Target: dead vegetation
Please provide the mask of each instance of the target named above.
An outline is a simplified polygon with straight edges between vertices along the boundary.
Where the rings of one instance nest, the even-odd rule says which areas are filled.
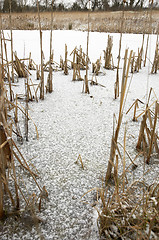
[[[154,90],[150,88],[150,91],[147,103],[144,103],[137,98],[127,112],[128,114],[134,105],[133,121],[137,121],[140,116],[142,117],[138,139],[136,147],[139,152],[133,160],[129,155],[131,163],[126,169],[126,155],[128,155],[126,149],[126,129],[125,129],[123,149],[123,157],[121,154],[118,139],[120,129],[123,117],[125,104],[127,96],[128,82],[129,73],[131,72],[132,76],[142,68],[142,64],[146,65],[147,51],[149,41],[148,37],[144,56],[144,43],[145,35],[143,35],[143,40],[137,54],[132,51],[125,50],[124,62],[122,72],[120,102],[117,123],[113,130],[110,153],[105,181],[105,185],[102,189],[98,189],[98,194],[101,200],[99,209],[97,209],[99,216],[98,221],[100,235],[104,234],[107,239],[150,239],[150,237],[159,238],[159,232],[158,226],[159,222],[159,187],[157,178],[151,185],[145,184],[144,179],[146,174],[145,169],[145,164],[151,164],[151,158],[153,154],[159,155],[159,150],[158,143],[159,137],[157,132],[159,109],[159,104]],[[18,122],[18,111],[21,111],[25,117],[25,131],[26,141],[28,138],[28,123],[31,118],[28,111],[29,107],[27,102],[35,100],[38,102],[39,98],[44,100],[44,88],[46,88],[46,92],[53,92],[53,71],[58,70],[63,71],[65,75],[69,75],[69,70],[73,69],[73,81],[83,80],[83,92],[89,94],[89,79],[88,72],[90,60],[88,55],[89,51],[89,31],[95,31],[91,26],[93,17],[93,13],[88,13],[87,20],[87,53],[83,52],[82,48],[75,47],[70,55],[74,57],[72,61],[68,60],[69,53],[65,44],[65,59],[60,58],[60,64],[54,62],[53,58],[52,43],[53,15],[51,15],[50,52],[50,59],[44,64],[44,55],[42,47],[42,29],[45,28],[43,24],[43,14],[38,13],[38,19],[40,38],[40,43],[41,63],[38,67],[29,53],[29,59],[19,59],[14,51],[13,59],[9,62],[7,55],[6,39],[1,28],[1,44],[0,99],[0,200],[0,218],[4,218],[6,205],[6,194],[12,206],[7,209],[8,216],[11,213],[20,213],[20,195],[25,203],[25,208],[29,208],[37,204],[40,211],[43,198],[44,200],[48,195],[46,189],[38,184],[36,178],[38,174],[32,170],[18,148],[12,136],[13,132],[21,142],[23,139]],[[115,83],[115,100],[119,95],[119,68],[121,56],[122,33],[134,31],[132,28],[134,19],[128,25],[129,19],[127,13],[122,13],[122,18],[118,12],[111,21],[113,28],[105,31],[116,32],[120,31],[118,66],[114,67],[112,54],[113,40],[111,36],[108,36],[106,50],[104,50],[104,68],[108,70],[114,70],[117,68],[117,73]],[[33,193],[29,196],[24,195],[17,178],[17,171],[15,161],[31,175],[40,194]],[[144,158],[143,165],[143,176],[139,179],[129,182],[127,176],[130,171],[138,167],[135,162],[136,158],[143,153]],[[12,89],[15,79],[15,72],[18,78],[22,77],[25,78],[25,94],[18,95],[14,96]],[[101,86],[97,81],[96,75],[100,74],[102,68],[101,57],[93,65],[93,74],[91,84]],[[151,73],[156,73],[159,68],[158,37],[157,39],[154,60]],[[39,82],[36,86],[29,77],[30,71],[37,69],[37,78]],[[137,116],[137,108],[139,108],[139,103],[144,104],[145,108],[140,115]],[[119,169],[119,157],[121,160],[123,169],[122,174],[118,175]],[[49,72],[46,86],[44,84],[44,71]],[[84,170],[84,165],[80,154],[77,161]],[[9,86],[9,96],[6,91],[5,80]],[[115,23],[119,18],[120,16],[121,24],[117,24],[115,29]],[[81,70],[86,71],[84,79],[81,76]],[[105,18],[101,20],[108,26],[110,26]],[[24,103],[22,106],[17,99],[22,99]],[[10,74],[10,68],[14,73],[11,78]],[[38,138],[38,133],[35,123],[36,135]],[[28,66],[23,62],[29,60]],[[110,185],[110,181],[113,181],[114,186]],[[150,30],[156,33],[156,28]],[[12,183],[10,187],[9,182],[10,178]],[[5,20],[5,15],[3,15],[3,23]],[[142,31],[138,27],[137,32]],[[13,42],[12,38],[7,41]],[[153,92],[155,97],[151,98]],[[146,29],[142,30],[146,34]],[[71,62],[71,67],[67,63]],[[54,19],[57,19],[55,13]],[[13,128],[17,129],[14,132]],[[138,26],[138,19],[136,23]],[[128,26],[129,30],[125,27]],[[12,112],[13,114],[7,114]]]
[[[104,188],[99,190],[100,202],[100,208],[96,208],[98,212],[98,222],[100,235],[107,239],[158,239],[159,235],[159,230],[158,226],[159,222],[159,197],[158,178],[150,185],[146,184],[145,178],[146,172],[145,164],[151,164],[151,158],[155,155],[158,159],[159,155],[158,138],[159,140],[158,132],[156,127],[159,123],[158,100],[154,90],[151,88],[145,104],[137,98],[127,112],[127,115],[134,105],[133,121],[137,121],[139,117],[143,116],[140,127],[136,148],[139,152],[133,160],[131,158],[127,153],[126,148],[126,126],[125,129],[123,144],[123,154],[121,154],[121,145],[118,141],[118,138],[123,116],[125,103],[127,96],[126,91],[128,91],[127,82],[130,65],[132,76],[142,68],[142,63],[145,67],[147,56],[147,50],[149,42],[149,36],[148,34],[145,54],[145,58],[143,57],[145,37],[143,33],[143,39],[141,47],[138,51],[137,57],[132,50],[128,58],[128,50],[125,51],[122,80],[121,89],[119,113],[116,127],[114,127],[111,144],[110,155],[105,180]],[[135,160],[143,153],[143,173],[140,179],[131,180],[130,176],[127,177],[128,173],[131,174],[138,167],[135,163]],[[158,67],[158,36],[157,34],[156,48],[151,73],[157,73]],[[145,108],[137,117],[136,115],[139,106],[138,102],[144,104]],[[123,29],[123,24],[122,28],[119,47],[119,54],[117,72],[119,68],[121,42]],[[126,161],[127,157],[131,160],[131,164],[126,169]],[[122,173],[119,175],[119,158],[121,159]],[[119,77],[117,73],[116,82],[119,82]],[[123,19],[121,19],[122,25],[124,22],[123,20],[125,17],[123,13]],[[115,100],[117,96],[117,91],[115,88]],[[114,186],[110,185],[113,180]]]
[[[29,81],[29,77],[30,73],[24,62],[27,59],[22,59],[22,60],[18,58],[15,51],[13,55],[13,50],[11,47],[11,56],[15,55],[13,59],[9,62],[7,53],[8,53],[6,42],[7,41],[12,44],[13,39],[6,39],[2,30],[1,17],[0,18],[0,65],[0,220],[6,217],[14,214],[19,215],[24,212],[30,210],[35,217],[35,205],[39,204],[39,211],[41,208],[41,203],[42,199],[47,197],[47,192],[45,188],[40,186],[37,181],[38,174],[34,170],[28,163],[15,142],[14,135],[16,135],[19,142],[22,143],[24,139],[22,136],[19,123],[19,113],[20,111],[25,118],[25,137],[28,142],[28,122],[31,118],[28,112],[28,102],[33,99],[31,88],[32,86],[35,92],[35,97],[37,101],[36,91],[32,82]],[[15,95],[12,89],[16,78],[25,78],[25,94],[17,94]],[[30,194],[26,194],[25,185],[24,181],[22,181],[26,174],[29,174],[32,178],[34,186],[34,192]],[[33,63],[30,56],[29,62],[31,69]],[[37,137],[38,139],[38,133],[36,125],[34,123],[36,131]],[[9,84],[9,94],[7,88],[7,84]],[[10,68],[12,73],[12,78],[10,75]],[[21,99],[21,103],[17,100]],[[24,170],[20,171],[19,170],[20,168]],[[28,191],[30,192],[30,188]]]
[[[125,186],[120,182],[122,177],[117,177],[117,161],[114,170],[114,177],[115,185],[114,189],[111,185],[111,195],[108,190],[110,186],[105,189],[100,189],[98,192],[101,202],[102,208],[97,209],[99,216],[98,218],[99,230],[101,237],[104,233],[106,239],[158,239],[159,235],[159,231],[158,227],[159,221],[159,213],[158,215],[159,207],[159,191],[158,178],[153,184],[149,186],[141,179],[135,181]]]
[[[119,23],[122,16],[122,12],[90,12],[90,31],[107,32],[121,32]],[[87,31],[87,12],[54,12],[54,18],[53,29],[69,29],[69,25],[71,24],[73,30],[83,30]],[[150,33],[149,26],[150,19],[149,18],[149,11],[133,12],[125,11],[125,22],[123,28],[123,33]],[[16,29],[33,30],[39,28],[38,23],[38,13],[12,13],[12,25],[13,23],[12,29]],[[42,29],[49,30],[51,29],[51,14],[43,12],[44,13],[40,13]],[[157,10],[152,12],[152,33],[157,33],[159,15]],[[9,19],[8,14],[2,14],[2,23],[3,29],[10,29]]]

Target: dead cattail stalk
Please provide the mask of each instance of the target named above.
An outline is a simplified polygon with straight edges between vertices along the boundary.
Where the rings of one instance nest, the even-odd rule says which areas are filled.
[[[131,62],[131,73],[134,73],[135,69],[134,67],[135,59],[135,53],[134,51],[133,56]]]
[[[28,141],[28,108],[29,94],[29,88],[28,79],[27,77],[25,84],[25,104],[26,102],[25,111],[25,133],[26,141]]]
[[[154,59],[151,72],[153,75],[153,73],[157,73],[157,71],[159,67],[159,47],[158,38],[158,34],[157,36],[156,45]]]
[[[26,66],[23,61],[22,63],[21,61],[23,60],[21,60],[17,57],[17,53],[15,51],[14,54],[15,59],[14,64],[14,68],[17,73],[19,78],[23,78],[23,77],[25,78],[29,75],[27,74],[31,75]]]
[[[67,49],[67,45],[65,43],[65,55],[64,68],[64,74],[67,75],[68,75],[68,71],[67,62],[67,56],[68,52]]]
[[[113,69],[114,67],[112,63],[111,64],[111,60],[113,63],[112,58],[112,54],[113,40],[112,36],[108,35],[107,46],[106,51],[104,51],[104,57],[105,63],[104,67],[107,69]]]
[[[145,35],[143,34],[142,46],[141,47],[139,55],[139,66],[141,70],[142,57],[143,53],[143,49],[144,43]]]
[[[124,9],[122,12],[121,22],[120,33],[119,48],[118,58],[117,71],[116,77],[115,88],[115,100],[118,96],[119,98],[119,68],[120,64],[121,52],[122,36],[123,31],[124,17]]]
[[[41,78],[40,93],[40,99],[44,100],[44,78],[43,63],[43,57],[42,42],[42,31],[41,26],[40,15],[39,8],[39,4],[38,0],[37,0],[37,4],[38,16],[39,25],[40,39],[40,43],[41,59]]]
[[[53,61],[53,59],[50,59],[53,57],[52,50],[52,38],[53,24],[53,10],[54,0],[52,0],[52,4],[50,5],[52,5],[51,18],[51,25],[50,40],[50,55],[49,70],[49,79],[48,90],[50,94],[53,90],[53,86],[52,81],[53,75],[52,77],[53,70],[51,64]]]
[[[84,169],[84,166],[81,155],[79,153],[79,155],[76,162],[78,163],[79,160],[80,162],[82,169]]]
[[[13,170],[14,182],[15,188],[16,202],[16,210],[19,210],[20,204],[18,189],[17,182],[16,174],[15,163],[13,155],[13,146],[11,141],[10,145],[11,155],[11,166]],[[11,124],[10,131],[10,136],[12,139],[12,126]]]
[[[138,107],[139,109],[138,103],[138,99],[136,99],[135,103],[134,112],[133,121],[137,121],[136,116],[136,112]]]
[[[115,183],[116,195],[116,199],[118,203],[120,201],[119,192],[119,185],[118,170],[118,155],[116,155],[116,161],[114,169],[114,179]]]
[[[36,65],[32,58],[31,57],[31,51],[29,54],[29,60],[28,69],[31,70],[36,70],[36,66],[35,68]]]
[[[0,219],[2,219],[4,214],[3,203],[3,182],[2,184],[3,171],[2,171],[4,167],[3,166],[4,159],[3,150],[4,149],[0,148],[0,170],[1,168],[0,173]],[[3,88],[3,84],[2,73],[2,69],[1,58],[0,61],[0,123],[2,122],[2,118],[1,114],[3,110],[3,93],[4,95]],[[1,143],[2,141],[2,135],[0,130],[0,144],[3,144]],[[0,30],[0,35],[1,33],[1,28]],[[2,50],[2,45],[1,48]]]
[[[16,100],[15,113],[15,121],[17,124],[18,120],[18,113],[17,100],[17,93],[16,96]]]
[[[11,0],[10,1],[10,10],[9,15],[10,25],[11,39],[11,54],[12,68],[12,83],[14,83],[14,74],[13,59],[13,37],[12,26],[11,11],[12,11],[11,6]]]
[[[84,80],[84,90],[85,88],[84,92],[89,94],[90,93],[88,83],[88,71],[89,65],[88,67],[89,61],[88,53],[89,51],[89,36],[90,26],[89,28],[90,20],[90,0],[89,0],[88,5],[89,3],[88,16],[88,23],[87,38],[87,42],[86,57],[86,74]]]
[[[147,115],[148,114],[144,114],[143,117],[143,119],[141,123],[139,135],[137,144],[136,148],[137,150],[141,150],[141,145],[144,135],[144,131],[146,123]]]
[[[4,32],[2,31],[3,36],[3,40],[5,52],[7,65],[7,75],[9,84],[10,96],[10,101],[14,100],[12,98],[12,91],[11,82],[9,69],[8,56],[7,52],[7,48],[4,35]]]
[[[101,68],[101,57],[98,59],[97,60],[95,63],[92,63],[92,71],[95,75],[99,75],[98,74]]]
[[[128,61],[128,65],[127,62],[128,49],[126,49],[125,52],[123,72],[122,83],[121,91],[120,104],[118,120],[116,129],[115,134],[115,135],[113,134],[111,143],[111,147],[109,160],[107,169],[106,178],[105,177],[106,183],[110,180],[111,176],[112,166],[113,161],[114,163],[114,158],[116,149],[115,145],[117,144],[117,141],[121,124],[123,115],[123,107],[125,95],[127,84],[128,75],[131,61],[131,59],[133,51],[130,52],[130,55]]]
[[[39,80],[40,80],[40,66],[36,65],[36,79]]]
[[[154,142],[155,132],[157,120],[158,110],[157,102],[156,100],[155,109],[155,113],[154,122],[151,134],[151,139],[149,149],[148,156],[146,162],[148,164],[149,164],[152,150],[152,146]]]
[[[145,68],[146,64],[147,56],[148,49],[149,39],[149,35],[148,33],[147,40],[145,53],[144,66]]]

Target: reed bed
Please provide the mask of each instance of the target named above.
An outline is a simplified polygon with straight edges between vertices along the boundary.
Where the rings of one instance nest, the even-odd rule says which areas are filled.
[[[40,186],[37,181],[38,174],[34,170],[28,163],[15,142],[14,135],[16,135],[19,142],[22,143],[24,139],[22,136],[19,123],[19,113],[20,111],[25,118],[25,138],[28,142],[28,122],[31,118],[28,112],[28,104],[29,100],[33,100],[33,94],[32,96],[31,86],[34,90],[35,99],[38,100],[37,98],[36,91],[33,84],[29,78],[30,73],[23,61],[27,59],[20,60],[17,56],[15,51],[13,55],[12,37],[11,33],[11,40],[5,38],[3,33],[1,21],[0,20],[0,50],[1,54],[0,63],[0,219],[13,215],[20,215],[25,212],[29,210],[33,213],[35,213],[35,206],[39,204],[39,211],[41,208],[41,202],[43,197],[46,198],[47,196],[47,192],[45,188]],[[14,85],[15,78],[14,71],[17,73],[17,77],[20,78],[21,77],[26,78],[25,87],[25,94],[17,94],[14,97],[14,93],[12,90],[12,85]],[[36,188],[36,192],[31,193],[31,190],[25,190],[25,184],[23,185],[21,181],[27,174],[32,177],[32,180],[35,185],[34,192]],[[8,61],[6,40],[11,42],[11,62]],[[7,72],[4,71],[5,67],[4,60],[4,51],[5,53]],[[30,55],[29,62],[31,68],[33,68],[33,62]],[[7,93],[6,84],[7,80],[9,84],[9,94]],[[34,123],[37,135],[38,139],[38,133],[36,125]],[[19,99],[23,100],[23,104],[19,103]],[[10,69],[11,67],[12,77],[10,77]],[[20,172],[19,169],[23,169]]]
[[[99,207],[95,207],[98,212],[98,223],[100,236],[101,236],[105,239],[159,239],[159,230],[158,226],[159,222],[159,191],[158,178],[154,179],[152,184],[148,185],[145,180],[146,171],[145,164],[151,164],[151,160],[154,156],[158,158],[159,157],[158,136],[158,132],[157,127],[159,123],[158,120],[158,99],[153,89],[151,87],[146,104],[137,98],[126,113],[127,115],[134,106],[133,121],[138,121],[139,117],[142,117],[136,148],[139,153],[133,161],[129,155],[129,160],[131,160],[131,164],[126,168],[127,157],[126,150],[126,127],[125,130],[122,156],[120,149],[121,145],[118,141],[118,137],[121,125],[126,98],[127,97],[126,90],[127,81],[130,67],[132,75],[137,72],[144,66],[146,65],[147,55],[149,40],[149,36],[148,34],[145,52],[145,57],[144,54],[144,41],[145,37],[144,33],[141,47],[138,51],[138,55],[137,55],[131,51],[129,59],[126,50],[124,59],[123,72],[120,101],[119,114],[116,127],[113,133],[111,144],[110,155],[106,174],[104,187],[97,190],[100,201],[96,200]],[[134,163],[139,155],[143,155],[143,175],[138,179],[131,180],[126,174],[132,174],[138,166]],[[155,53],[151,73],[157,73],[158,67],[158,34],[157,36]],[[115,99],[117,96],[117,84],[119,81],[118,74],[120,58],[120,51],[122,39],[122,30],[120,39],[116,84],[115,85]],[[137,115],[137,112],[141,104],[146,108]],[[122,164],[122,171],[120,170],[121,174],[119,174],[119,156],[121,160],[120,167]],[[128,66],[126,67],[127,58],[128,60]]]
[[[29,165],[17,146],[14,139],[13,134],[17,135],[17,140],[22,143],[24,140],[19,123],[19,111],[25,116],[25,138],[28,142],[29,121],[32,119],[29,113],[29,101],[35,101],[44,100],[44,88],[46,87],[46,92],[53,92],[53,72],[58,70],[63,71],[65,75],[69,75],[69,70],[73,69],[73,81],[79,80],[83,80],[83,92],[89,94],[89,74],[88,72],[90,60],[88,55],[89,51],[89,35],[91,27],[90,22],[90,11],[88,11],[87,21],[87,44],[86,55],[81,48],[75,47],[70,55],[73,55],[73,61],[68,60],[68,52],[66,43],[65,45],[65,59],[60,58],[60,64],[54,62],[54,58],[52,46],[53,22],[53,11],[51,15],[50,50],[49,60],[44,64],[44,55],[42,47],[42,31],[40,14],[38,8],[38,18],[40,38],[40,50],[41,62],[40,66],[36,65],[30,54],[28,59],[19,59],[15,51],[13,55],[13,39],[11,30],[11,39],[5,39],[1,26],[0,43],[1,41],[0,83],[0,219],[13,214],[19,215],[27,209],[31,210],[34,216],[36,205],[40,211],[42,207],[42,200],[47,198],[48,194],[45,186],[41,187],[38,183],[37,179],[38,175],[37,171]],[[142,115],[142,119],[136,148],[139,152],[133,161],[130,156],[131,164],[126,168],[127,155],[126,146],[126,128],[124,133],[123,156],[121,154],[118,139],[123,117],[125,104],[127,96],[128,80],[131,68],[131,73],[139,72],[143,64],[146,65],[149,36],[148,37],[144,57],[144,43],[145,35],[143,35],[142,45],[138,52],[137,56],[133,51],[125,50],[120,99],[119,112],[116,127],[114,126],[111,144],[110,154],[105,179],[105,186],[97,191],[100,198],[100,207],[96,208],[98,212],[98,220],[100,236],[104,235],[106,239],[142,239],[159,238],[159,232],[158,226],[159,222],[159,190],[158,179],[155,180],[153,184],[147,185],[144,180],[145,172],[141,178],[129,183],[127,173],[137,168],[135,161],[139,155],[144,154],[143,169],[146,164],[151,164],[151,158],[154,154],[159,156],[159,151],[158,142],[159,138],[157,130],[159,110],[159,103],[155,94],[155,100],[150,101],[153,90],[150,90],[148,101],[144,110],[141,114],[137,115],[137,110],[140,104],[144,104],[141,100],[136,99],[127,112],[128,114],[134,106],[133,121],[137,121]],[[119,49],[115,86],[115,100],[119,95],[119,73],[121,57],[122,35],[125,28],[126,18],[123,10],[119,28],[120,32]],[[108,35],[107,47],[104,53],[104,69],[115,70],[112,53],[113,43],[113,39]],[[12,88],[15,79],[15,72],[18,78],[25,78],[25,93],[14,96]],[[102,67],[102,62],[100,57],[93,65],[93,74],[91,84],[106,87],[97,82],[97,77]],[[159,60],[158,37],[157,37],[154,61],[152,65],[151,73],[156,73],[159,68]],[[25,177],[26,171],[32,178],[36,191],[32,193],[25,189]],[[11,61],[8,61],[6,40],[11,42]],[[30,71],[37,71],[37,79],[40,82],[35,84],[30,77]],[[76,162],[84,170],[85,166],[80,155],[79,155]],[[123,173],[119,175],[119,158],[121,158]],[[44,84],[44,71],[48,72],[48,77],[46,86]],[[7,93],[4,82],[4,78],[9,83],[9,94]],[[81,76],[81,70],[86,70],[84,80]],[[34,121],[35,130],[38,138],[38,131]],[[23,169],[19,174],[17,166]],[[23,61],[29,61],[28,67]],[[12,78],[10,75],[10,69],[12,69]],[[4,54],[6,62],[4,67]],[[109,183],[114,182],[114,187]],[[67,63],[71,61],[71,67]],[[24,103],[21,104],[19,100]]]
[[[131,11],[133,12],[127,11],[125,13],[125,22],[123,30],[124,33],[136,33],[141,34],[145,33],[146,34],[157,34],[158,30],[158,10],[152,12],[152,33],[149,29],[149,11]],[[114,12],[98,12],[90,12],[90,31],[106,32],[115,33],[113,32],[120,33],[120,28],[119,23],[121,15],[120,11]],[[68,20],[72,25],[72,30],[83,30],[87,31],[87,12],[55,12],[54,16],[55,20],[53,25],[54,29],[68,29],[69,27]],[[12,29],[21,30],[19,29],[28,30],[35,30],[39,29],[38,22],[38,17],[36,13],[13,13],[12,16]],[[42,28],[45,30],[51,30],[51,17],[50,13],[43,12],[39,15],[41,15]],[[10,26],[8,14],[3,13],[3,20],[2,18],[4,28],[10,30]]]
[[[23,207],[23,209],[27,209],[29,206],[29,202],[32,197],[23,193],[23,191],[20,186],[17,179],[23,178],[23,174],[21,177],[17,176],[19,173],[17,165],[18,165],[32,177],[35,184],[38,188],[41,195],[42,189],[36,180],[37,174],[29,166],[26,160],[20,151],[12,137],[13,126],[17,126],[17,132],[16,133],[19,138],[21,138],[20,132],[18,132],[18,128],[17,105],[17,98],[15,104],[7,99],[6,91],[2,77],[1,70],[0,73],[0,130],[0,170],[1,168],[0,175],[0,215],[0,219],[13,214],[21,214],[21,204]],[[8,115],[11,110],[15,109],[15,124],[13,119],[11,119]],[[28,123],[28,114],[25,110],[25,115]],[[26,131],[26,139],[28,139],[28,134]],[[38,202],[39,197],[36,195]]]

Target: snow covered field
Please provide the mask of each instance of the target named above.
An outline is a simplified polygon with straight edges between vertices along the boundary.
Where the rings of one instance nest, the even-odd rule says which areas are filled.
[[[72,82],[72,71],[71,69],[66,77],[62,72],[53,72],[53,81],[54,93],[45,95],[45,100],[43,101],[29,103],[31,115],[38,128],[40,138],[37,141],[33,123],[29,124],[29,142],[25,142],[20,148],[27,159],[32,159],[32,162],[40,173],[40,177],[39,181],[41,186],[45,185],[49,195],[47,200],[43,206],[42,211],[39,215],[44,221],[37,227],[26,219],[14,221],[6,220],[3,226],[0,224],[0,239],[6,240],[9,239],[40,239],[66,240],[99,239],[97,228],[93,227],[94,219],[94,212],[91,205],[96,199],[96,191],[92,191],[81,199],[82,195],[92,188],[98,187],[102,187],[102,180],[105,176],[109,156],[113,126],[113,116],[114,112],[118,117],[119,103],[119,99],[114,100],[114,85],[116,77],[116,70],[106,70],[97,76],[97,81],[106,87],[90,86],[90,95],[82,94],[83,82]],[[146,96],[148,89],[153,88],[158,98],[159,95],[159,74],[150,75],[151,66],[154,56],[156,40],[156,35],[150,36],[150,43],[146,67],[141,69],[139,73],[135,73],[129,90],[125,108],[125,113],[137,98],[146,103]],[[76,45],[79,48],[80,44],[86,53],[86,47],[87,33],[75,31],[53,31],[53,38],[54,60],[59,63],[60,55],[64,56],[64,48],[66,43],[68,47],[68,59],[73,60],[69,55]],[[19,58],[27,58],[30,51],[32,54],[32,58],[37,64],[40,63],[40,56],[39,31],[13,31],[14,43],[14,50]],[[140,117],[138,122],[132,122],[133,110],[124,116],[119,138],[120,143],[123,143],[124,128],[127,126],[127,150],[133,159],[137,153],[135,149],[139,132],[140,124],[142,117]],[[102,57],[107,44],[107,33],[94,33],[90,33],[89,55],[91,62],[95,62],[101,55]],[[142,43],[142,35],[130,34],[123,34],[122,47],[122,59],[124,56],[125,47],[137,52]],[[159,171],[158,161],[154,155],[151,164],[146,169],[152,168],[145,179],[149,184],[157,178]],[[43,48],[45,59],[45,63],[49,58],[49,31],[43,31]],[[117,65],[117,60],[120,34],[110,34],[113,38],[113,56],[114,64]],[[136,162],[138,166],[133,175],[129,174],[130,184],[134,177],[141,178],[143,171],[143,159],[141,156]],[[80,153],[84,166],[84,171],[79,164],[75,163]],[[15,87],[13,91],[21,93],[21,88]],[[24,80],[20,79],[17,85],[23,85]],[[90,64],[89,79],[92,79],[91,66]],[[129,159],[126,159],[126,166],[130,164]],[[32,71],[32,78],[35,79],[35,72]],[[122,71],[120,71],[120,80],[122,75]],[[146,106],[141,106],[140,111]],[[121,69],[123,65],[123,61],[121,61]],[[82,71],[83,77],[86,71]],[[30,189],[34,191],[31,184]],[[44,73],[46,78],[48,73]],[[129,82],[131,78],[130,73]]]

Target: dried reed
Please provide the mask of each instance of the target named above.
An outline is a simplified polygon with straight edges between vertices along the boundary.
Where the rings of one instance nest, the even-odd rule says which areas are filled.
[[[104,49],[104,58],[105,62],[104,67],[107,69],[114,69],[113,60],[112,53],[113,41],[113,37],[109,35],[108,36],[106,51]]]
[[[106,183],[110,180],[111,176],[111,173],[114,160],[116,148],[117,141],[121,124],[123,115],[123,111],[125,95],[126,91],[128,77],[130,64],[131,63],[131,59],[133,51],[130,52],[129,59],[127,60],[128,53],[128,49],[126,49],[125,52],[124,62],[123,73],[122,80],[121,93],[120,102],[119,113],[117,125],[115,132],[115,135],[112,136],[111,147],[109,160],[107,170],[106,177],[105,179]],[[128,64],[127,62],[128,60]]]
[[[12,24],[12,20],[11,11],[12,13],[11,4],[11,0],[9,1],[10,5],[10,9],[9,14],[10,25],[11,39],[11,54],[12,68],[12,83],[14,83],[14,74],[13,59],[13,39]]]
[[[52,62],[53,64],[53,61],[52,56],[53,58],[52,49],[52,40],[53,24],[53,19],[54,21],[53,16],[53,10],[54,0],[52,0],[51,9],[52,9],[51,14],[51,24],[50,39],[50,55],[49,70],[49,80],[48,87],[48,91],[50,94],[53,90],[52,77],[53,79],[52,73],[53,75],[53,70],[51,64]]]
[[[119,49],[118,59],[117,70],[116,79],[115,86],[114,91],[115,89],[115,100],[118,96],[119,98],[119,68],[120,64],[121,52],[122,36],[123,31],[124,19],[124,9],[122,12],[121,22],[120,31]]]
[[[88,5],[89,3],[88,16],[88,23],[87,38],[87,42],[86,57],[87,55],[86,60],[86,74],[84,78],[84,82],[83,89],[84,92],[89,94],[90,93],[88,83],[88,73],[89,65],[88,67],[89,61],[88,53],[89,51],[89,39],[90,25],[89,27],[90,23],[90,0],[89,0]]]
[[[41,26],[40,15],[39,8],[39,4],[38,0],[37,0],[37,4],[38,16],[39,26],[40,40],[40,44],[41,60],[41,77],[40,92],[40,99],[44,100],[44,78],[43,63],[43,57],[42,42],[42,31]]]

